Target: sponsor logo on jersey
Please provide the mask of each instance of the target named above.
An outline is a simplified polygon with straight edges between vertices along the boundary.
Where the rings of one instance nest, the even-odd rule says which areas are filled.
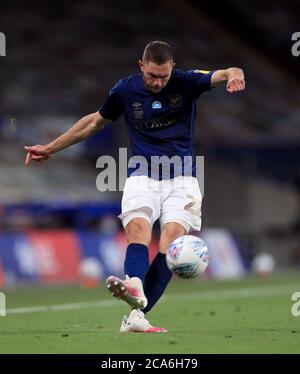
[[[184,114],[180,114],[176,116],[174,116],[174,115],[166,117],[152,119],[148,121],[140,121],[135,124],[135,127],[138,129],[144,130],[162,128],[171,126],[179,122],[183,122],[186,118]]]
[[[161,109],[162,107],[162,106],[161,102],[157,101],[154,101],[152,104],[152,109]]]

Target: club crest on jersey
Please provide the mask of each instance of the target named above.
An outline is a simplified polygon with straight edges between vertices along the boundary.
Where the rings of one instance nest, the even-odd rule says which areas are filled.
[[[170,107],[173,108],[178,108],[182,106],[182,98],[180,94],[174,94],[170,96],[168,100],[169,104]]]
[[[152,104],[152,109],[161,109],[162,107],[162,106],[161,102],[157,101],[154,101]]]

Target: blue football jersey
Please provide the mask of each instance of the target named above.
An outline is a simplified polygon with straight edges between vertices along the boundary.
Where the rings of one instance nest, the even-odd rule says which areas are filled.
[[[175,68],[166,86],[158,93],[152,93],[145,87],[142,73],[120,80],[111,90],[109,96],[99,111],[102,117],[114,121],[124,114],[127,124],[131,148],[128,175],[145,175],[157,179],[173,178],[179,175],[191,175],[196,176],[196,170],[194,150],[194,130],[196,115],[196,101],[202,93],[211,89],[211,77],[213,71],[192,70],[184,72]],[[147,160],[146,166],[141,160]]]

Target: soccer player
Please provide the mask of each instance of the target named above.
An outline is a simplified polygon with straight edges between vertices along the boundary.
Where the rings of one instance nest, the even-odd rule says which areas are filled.
[[[171,278],[172,274],[166,265],[165,254],[170,243],[179,237],[188,233],[191,229],[199,231],[201,227],[201,194],[196,177],[195,158],[193,147],[196,110],[196,101],[202,93],[225,81],[229,94],[246,89],[243,71],[238,68],[229,68],[224,70],[208,71],[198,70],[182,71],[174,68],[173,53],[170,45],[161,41],[152,41],[145,48],[142,58],[139,62],[141,73],[120,80],[111,90],[100,110],[82,118],[69,130],[47,145],[26,146],[27,153],[25,162],[46,160],[54,154],[99,132],[107,123],[117,120],[121,115],[125,115],[131,146],[131,155],[135,157],[129,162],[128,173],[122,200],[122,213],[120,217],[126,233],[128,244],[124,266],[125,281],[111,275],[105,282],[112,295],[127,302],[132,309],[128,317],[124,316],[121,325],[121,332],[167,332],[165,329],[152,326],[144,315],[151,310],[163,294]],[[148,247],[151,239],[153,223],[160,219],[161,231],[158,253],[149,267]]]

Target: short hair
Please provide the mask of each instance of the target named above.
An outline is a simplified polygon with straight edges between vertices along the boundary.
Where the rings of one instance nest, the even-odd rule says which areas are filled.
[[[143,61],[150,62],[150,61],[156,63],[157,65],[161,65],[169,61],[173,63],[173,52],[172,48],[168,43],[161,41],[151,41],[151,42],[147,44],[144,50],[143,55]]]

